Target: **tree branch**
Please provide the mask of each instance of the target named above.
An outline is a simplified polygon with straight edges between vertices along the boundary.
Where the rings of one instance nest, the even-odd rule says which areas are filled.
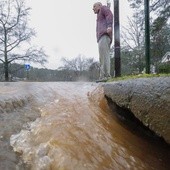
[[[1,58],[0,61],[2,61],[3,64],[4,62]]]

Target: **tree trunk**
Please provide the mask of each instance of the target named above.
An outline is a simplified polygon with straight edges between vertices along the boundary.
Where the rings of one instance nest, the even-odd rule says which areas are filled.
[[[5,81],[9,81],[9,73],[8,66],[8,62],[4,62],[4,69],[5,77]]]
[[[7,47],[7,31],[8,30],[4,29],[4,67],[5,81],[9,81],[9,74],[8,63],[9,65],[8,60]]]

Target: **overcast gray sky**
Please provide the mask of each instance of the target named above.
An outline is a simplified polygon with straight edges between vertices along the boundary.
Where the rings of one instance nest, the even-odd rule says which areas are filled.
[[[35,28],[37,35],[33,42],[37,45],[44,47],[45,51],[49,56],[49,63],[45,66],[52,69],[56,69],[62,65],[60,61],[62,57],[69,58],[76,58],[79,54],[83,55],[88,58],[91,57],[98,61],[98,51],[96,39],[96,32],[95,34],[96,26],[96,16],[93,12],[92,8],[95,0],[66,0],[68,1],[60,0],[27,0],[28,6],[32,8],[30,16],[30,27]],[[125,24],[127,19],[127,15],[130,15],[130,9],[127,0],[119,0],[120,6],[120,25]],[[106,5],[106,0],[99,1]],[[113,0],[111,0],[112,5],[110,9],[113,9]]]

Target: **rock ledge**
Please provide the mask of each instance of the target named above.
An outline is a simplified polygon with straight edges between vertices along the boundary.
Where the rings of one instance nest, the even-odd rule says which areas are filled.
[[[115,82],[107,83],[103,85],[104,89],[104,92],[107,97],[111,98],[113,102],[117,104],[118,106],[129,109],[135,116],[137,118],[146,126],[147,126],[158,135],[164,138],[166,142],[170,144],[170,77],[157,77],[153,78],[142,78]]]

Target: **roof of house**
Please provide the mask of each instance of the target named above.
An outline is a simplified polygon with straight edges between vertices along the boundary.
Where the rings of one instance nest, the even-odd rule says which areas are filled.
[[[162,63],[169,62],[170,60],[170,51],[168,52],[162,57],[162,62],[161,60]]]

